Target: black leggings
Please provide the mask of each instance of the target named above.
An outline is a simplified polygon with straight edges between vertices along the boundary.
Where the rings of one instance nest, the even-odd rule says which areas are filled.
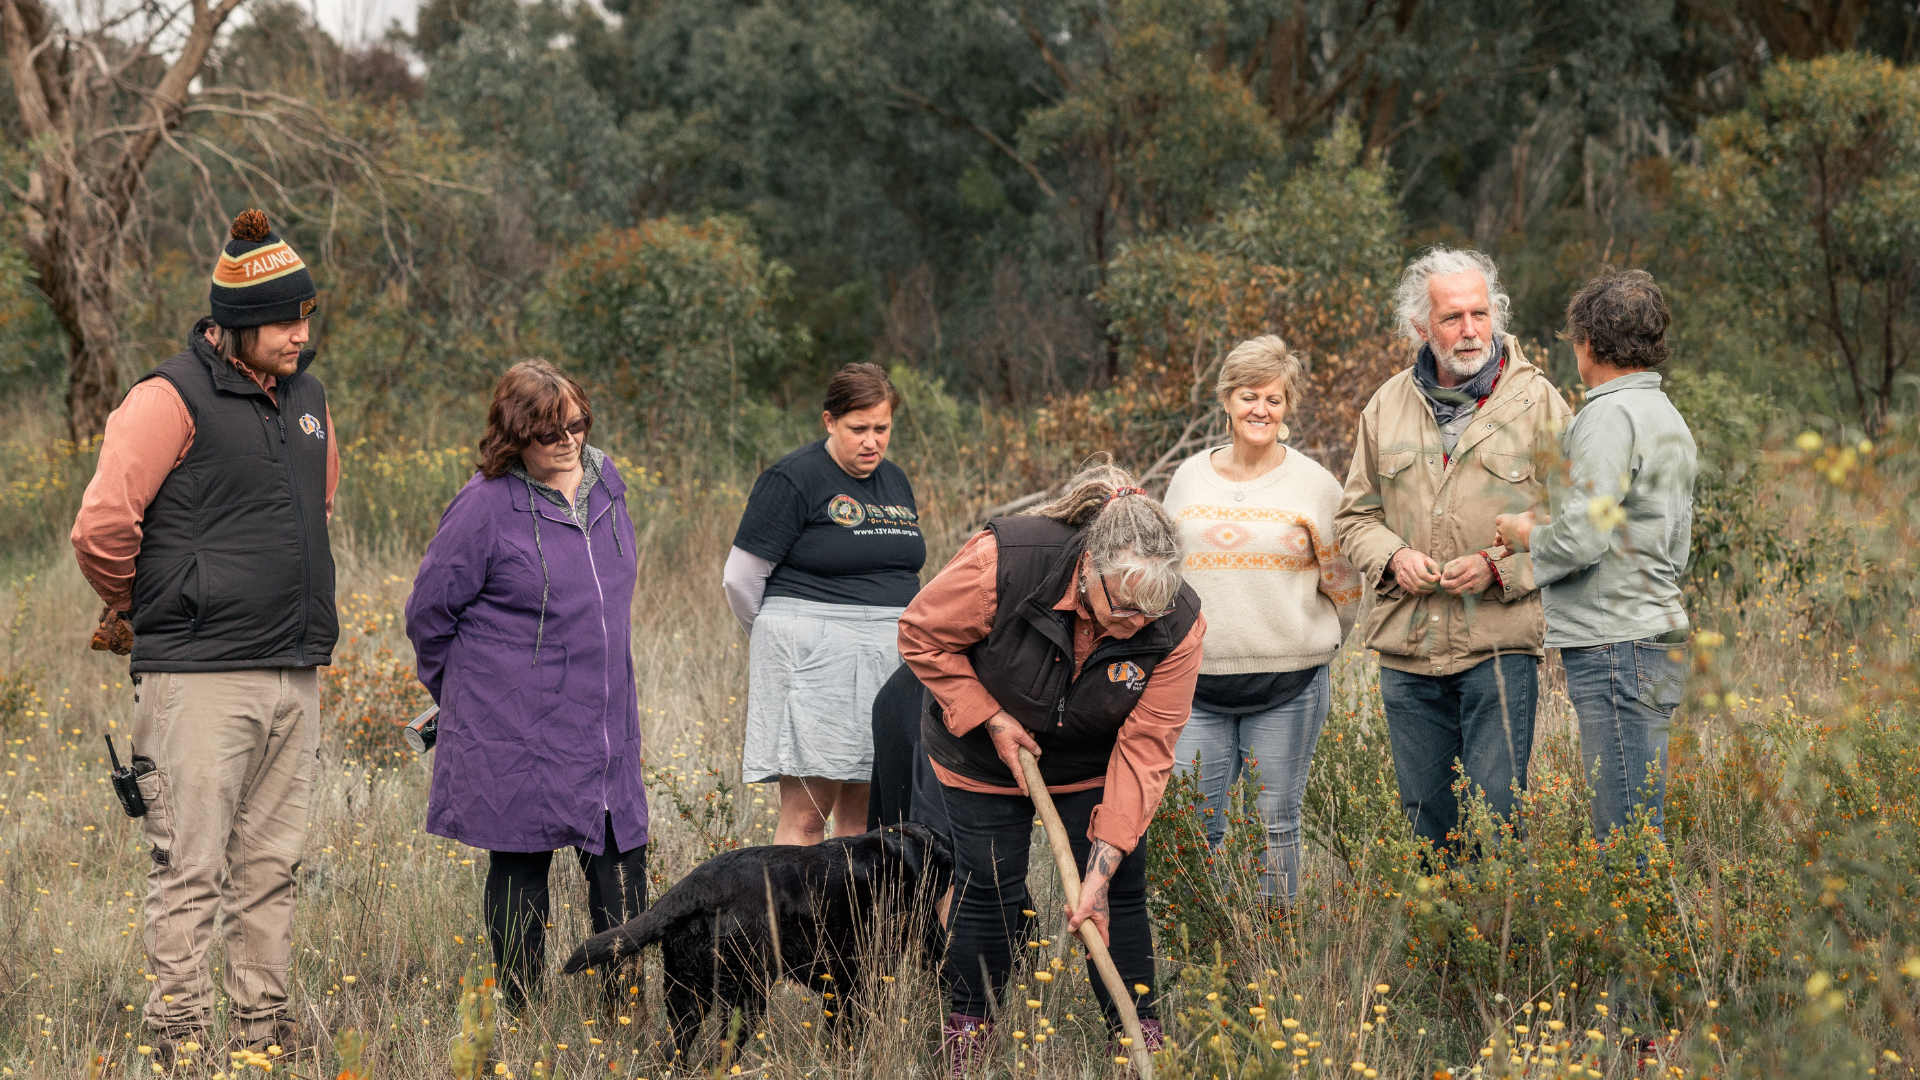
[[[548,879],[553,851],[521,852],[491,851],[484,900],[490,941],[501,987],[511,1002],[518,1004],[540,984],[545,958],[544,939],[550,913]],[[606,856],[575,849],[588,885],[588,908],[594,934],[609,930],[640,914],[647,905],[646,844],[618,852],[610,814],[606,822]]]
[[[952,996],[952,1011],[971,1016],[988,1016],[1008,978],[1016,948],[1035,935],[1037,923],[1051,928],[1053,935],[1064,935],[1064,914],[1053,910],[1031,919],[1021,913],[1035,907],[1027,888],[1029,849],[1033,841],[1034,806],[1026,797],[975,793],[947,786],[943,791],[955,857],[955,894],[944,977]],[[1134,999],[1141,1018],[1154,1017],[1154,966],[1147,906],[1144,843],[1122,859],[1109,885],[1110,952],[1123,982],[1130,987],[1143,983],[1148,989]],[[1086,835],[1093,808],[1103,800],[1102,788],[1052,796],[1067,831],[1077,865],[1084,867],[1091,844]],[[1089,962],[1088,975],[1111,1029],[1119,1027],[1107,990]],[[1030,950],[1036,957],[1047,954],[1045,950]]]

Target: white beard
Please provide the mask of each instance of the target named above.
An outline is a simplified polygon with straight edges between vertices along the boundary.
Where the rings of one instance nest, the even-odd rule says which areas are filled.
[[[1454,379],[1463,382],[1477,375],[1493,357],[1493,350],[1487,343],[1471,338],[1463,338],[1450,350],[1434,349],[1436,364]],[[1477,345],[1480,350],[1476,356],[1462,360],[1455,355],[1461,345]]]

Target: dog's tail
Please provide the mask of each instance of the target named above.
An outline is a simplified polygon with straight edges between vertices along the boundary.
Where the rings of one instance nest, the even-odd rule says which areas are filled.
[[[564,974],[573,974],[589,967],[604,967],[622,958],[634,955],[650,945],[665,939],[683,919],[698,912],[699,908],[687,902],[682,889],[670,892],[651,908],[620,926],[588,938],[570,955],[563,967]]]

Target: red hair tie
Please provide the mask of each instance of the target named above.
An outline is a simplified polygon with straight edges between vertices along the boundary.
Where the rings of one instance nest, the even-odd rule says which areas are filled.
[[[1143,495],[1147,494],[1145,489],[1137,487],[1119,487],[1109,494],[1105,501],[1107,504],[1119,498],[1130,495]]]

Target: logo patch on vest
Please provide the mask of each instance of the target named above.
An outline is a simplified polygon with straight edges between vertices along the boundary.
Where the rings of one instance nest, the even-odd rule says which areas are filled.
[[[1128,691],[1138,691],[1143,687],[1146,676],[1145,672],[1137,665],[1129,661],[1110,663],[1107,668],[1107,677],[1111,683],[1124,683]]]
[[[860,502],[845,494],[834,496],[828,505],[827,512],[831,520],[844,527],[852,528],[862,524],[866,516],[863,506]]]
[[[301,416],[298,422],[300,430],[308,435],[312,435],[322,440],[326,437],[319,420],[309,413]]]

